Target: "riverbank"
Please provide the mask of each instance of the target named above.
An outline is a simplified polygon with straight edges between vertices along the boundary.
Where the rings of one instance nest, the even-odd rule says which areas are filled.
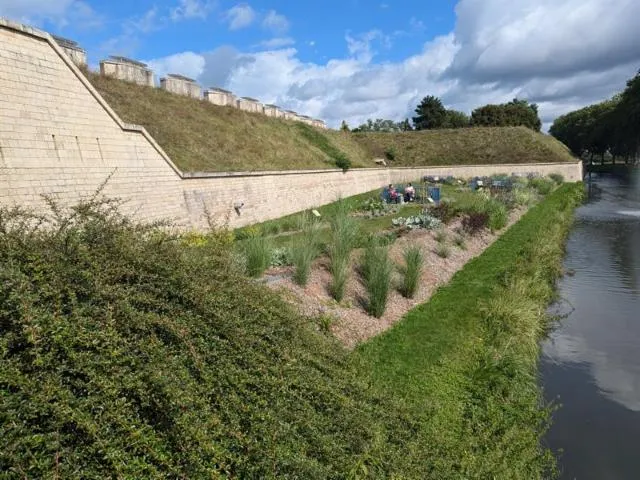
[[[472,260],[426,303],[409,312],[403,320],[387,332],[358,348],[354,356],[365,376],[391,394],[402,398],[415,420],[415,433],[406,448],[407,462],[403,477],[412,478],[539,478],[543,475],[549,476],[555,467],[551,453],[540,446],[540,440],[548,425],[549,411],[544,407],[537,381],[539,341],[547,323],[545,309],[554,296],[554,283],[560,274],[565,239],[573,218],[573,211],[583,197],[582,184],[565,184],[533,208],[480,256]]]

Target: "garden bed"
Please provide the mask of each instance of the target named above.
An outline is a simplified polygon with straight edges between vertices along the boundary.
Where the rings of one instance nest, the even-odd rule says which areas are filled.
[[[340,304],[331,297],[329,286],[331,282],[328,257],[324,256],[315,261],[308,283],[305,288],[298,285],[292,279],[294,266],[274,267],[267,270],[266,277],[271,278],[266,284],[280,292],[305,315],[325,317],[331,331],[342,343],[351,348],[393,326],[404,314],[417,305],[428,300],[438,287],[447,283],[457,271],[471,259],[480,254],[498,238],[501,233],[487,230],[473,236],[465,236],[465,249],[455,246],[452,241],[460,227],[460,219],[442,228],[448,238],[450,254],[447,258],[442,258],[436,251],[439,244],[433,231],[418,229],[409,232],[396,240],[390,248],[389,254],[393,262],[400,265],[404,249],[410,245],[419,245],[424,253],[424,264],[418,290],[413,298],[406,298],[395,288],[391,291],[385,312],[381,318],[376,318],[368,314],[365,307],[366,299],[366,292],[359,275],[357,258],[362,254],[362,249],[355,250],[351,264],[351,272],[345,298]],[[510,212],[508,227],[516,222],[527,209],[519,208]],[[400,272],[395,270],[393,283],[396,287],[400,282]]]
[[[319,319],[321,329],[332,332],[344,345],[351,348],[391,327],[408,311],[427,300],[471,259],[479,255],[499,237],[501,231],[513,224],[532,206],[555,189],[562,180],[538,178],[509,178],[510,190],[471,189],[468,182],[456,181],[441,186],[443,201],[438,205],[381,205],[378,191],[345,199],[322,208],[322,219],[303,213],[240,231],[240,250],[244,252],[248,268],[254,277],[261,277],[270,288],[278,291],[305,315]],[[382,284],[382,293],[374,293],[367,287],[366,256],[376,250],[387,267]],[[410,294],[403,292],[407,263],[404,257],[411,248],[421,257],[415,291]],[[343,253],[342,286],[336,291],[336,275],[334,261],[341,235],[351,236]],[[300,252],[309,243],[317,244],[314,253],[306,253],[308,273],[302,281],[296,275],[300,268],[294,252]],[[337,233],[348,226],[347,232]],[[503,178],[494,181],[505,183]],[[381,306],[375,308],[376,300]]]

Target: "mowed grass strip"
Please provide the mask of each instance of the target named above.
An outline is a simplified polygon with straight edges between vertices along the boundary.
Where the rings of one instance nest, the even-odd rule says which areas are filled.
[[[537,382],[538,343],[547,323],[546,308],[554,297],[554,283],[560,272],[565,238],[573,218],[572,211],[582,198],[582,184],[565,184],[532,209],[480,256],[468,263],[447,286],[440,288],[429,302],[410,311],[396,327],[360,347],[354,355],[361,364],[361,370],[372,382],[406,402],[420,425],[411,444],[407,446],[408,464],[425,478],[537,478],[554,475],[554,461],[549,452],[539,445],[548,423],[548,409],[544,408]]]

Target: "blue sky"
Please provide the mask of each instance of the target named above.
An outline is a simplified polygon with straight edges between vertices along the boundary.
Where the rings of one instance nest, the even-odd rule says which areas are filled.
[[[120,54],[147,62],[159,77],[167,73],[180,73],[197,79],[204,86],[223,86],[242,96],[250,96],[326,120],[333,127],[344,119],[354,126],[372,117],[399,120],[410,116],[420,99],[427,95],[439,95],[447,106],[469,113],[480,105],[507,101],[517,96],[538,103],[545,126],[562,113],[611,96],[640,68],[640,30],[635,23],[640,16],[639,0],[408,0],[404,1],[326,0],[250,0],[243,2],[224,0],[0,0],[0,14],[75,40],[88,51],[90,63],[94,68],[108,54]]]

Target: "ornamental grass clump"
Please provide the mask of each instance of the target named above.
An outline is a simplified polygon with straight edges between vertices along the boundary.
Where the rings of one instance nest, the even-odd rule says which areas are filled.
[[[258,234],[243,241],[241,249],[242,248],[246,264],[246,272],[248,276],[256,278],[263,274],[266,269],[270,267],[273,257],[273,248],[270,240],[261,234]]]
[[[332,280],[329,288],[332,296],[339,303],[344,297],[345,292],[350,270],[350,255],[357,239],[358,233],[357,223],[349,215],[348,205],[343,200],[339,200],[335,206],[334,215],[330,218],[331,234],[331,239],[328,248],[330,263],[329,269],[332,277]]]
[[[421,277],[424,260],[424,256],[420,247],[416,246],[405,248],[403,255],[405,265],[401,268],[402,278],[402,283],[400,287],[400,293],[407,298],[413,298],[417,289]]]
[[[363,255],[361,263],[361,271],[368,298],[366,304],[366,308],[369,314],[379,319],[385,312],[391,287],[391,278],[393,270],[393,265],[388,254],[388,248],[380,245],[376,242],[371,241],[366,248]]]
[[[293,276],[294,282],[300,286],[307,286],[312,264],[319,252],[319,236],[320,230],[318,222],[308,216],[303,216],[300,221],[299,228],[302,232],[302,234],[291,249],[291,258],[295,269]]]
[[[447,258],[450,256],[451,252],[450,248],[447,244],[443,243],[439,243],[441,244],[438,244],[435,251],[438,256],[442,258]]]

